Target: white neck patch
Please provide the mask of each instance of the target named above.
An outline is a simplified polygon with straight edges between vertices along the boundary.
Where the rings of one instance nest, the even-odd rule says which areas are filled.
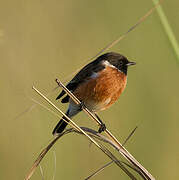
[[[111,68],[115,68],[118,69],[113,65],[111,64],[107,61],[103,61],[103,64],[106,66],[113,67]]]
[[[121,71],[116,67],[107,61],[104,61],[103,63],[107,68],[107,66],[110,67],[117,69],[119,72],[123,72]]]

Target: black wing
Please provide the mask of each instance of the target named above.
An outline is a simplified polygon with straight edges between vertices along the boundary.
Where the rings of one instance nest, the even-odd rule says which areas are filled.
[[[76,89],[77,85],[75,82],[73,84],[71,81],[67,84],[66,88],[67,86],[67,89],[71,91],[72,92]],[[66,93],[63,89],[60,94],[57,96],[56,100],[60,99],[60,98],[66,94]],[[68,95],[64,98],[63,98],[61,102],[64,103],[70,102],[69,101],[69,96]]]
[[[95,60],[88,64],[78,72],[72,80],[68,83],[66,87],[72,92],[78,87],[78,85],[86,81],[90,78],[93,73],[96,73],[104,69],[105,67],[106,66],[102,64],[102,61],[106,59],[105,58],[104,55],[103,55],[99,57]],[[70,98],[68,95],[64,97],[61,102],[64,103],[65,103],[69,102],[69,98]],[[66,94],[64,90],[62,90],[62,91],[56,99],[57,100],[59,99]]]

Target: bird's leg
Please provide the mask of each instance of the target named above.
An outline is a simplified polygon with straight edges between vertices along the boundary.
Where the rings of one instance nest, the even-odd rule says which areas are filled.
[[[101,123],[99,128],[98,131],[100,133],[106,130],[106,126],[100,118],[95,112],[94,114],[99,121]],[[81,101],[81,103],[79,105],[80,110],[83,110],[85,107],[86,109],[86,107],[83,101]]]
[[[83,110],[85,107],[86,109],[86,107],[83,101],[81,101],[79,105],[80,110]]]
[[[99,134],[100,133],[106,130],[106,126],[99,117],[96,113],[94,113],[96,117],[100,122],[101,124],[98,130]]]

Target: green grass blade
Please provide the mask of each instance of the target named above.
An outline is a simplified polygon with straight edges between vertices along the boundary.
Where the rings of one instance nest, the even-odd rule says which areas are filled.
[[[157,11],[160,18],[162,24],[168,37],[170,42],[172,46],[178,61],[179,63],[179,46],[174,34],[170,25],[164,12],[161,6],[159,6],[158,8],[157,6]],[[156,5],[158,2],[158,0],[153,0],[153,3]]]

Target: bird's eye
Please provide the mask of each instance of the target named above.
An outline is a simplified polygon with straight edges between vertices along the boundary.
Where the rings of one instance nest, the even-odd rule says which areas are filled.
[[[120,61],[119,64],[120,66],[123,65],[123,61]]]

